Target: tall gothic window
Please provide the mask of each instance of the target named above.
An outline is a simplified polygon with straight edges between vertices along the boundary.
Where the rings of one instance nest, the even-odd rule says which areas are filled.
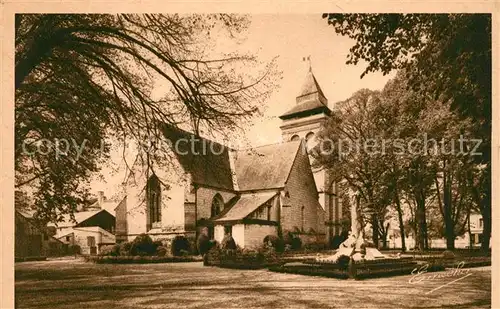
[[[224,202],[222,197],[218,192],[214,197],[212,201],[211,212],[211,217],[213,217],[217,215],[223,210],[224,206]]]
[[[148,196],[147,203],[148,201],[149,219],[150,223],[153,224],[161,221],[161,186],[158,176],[154,175],[149,179],[147,188]]]

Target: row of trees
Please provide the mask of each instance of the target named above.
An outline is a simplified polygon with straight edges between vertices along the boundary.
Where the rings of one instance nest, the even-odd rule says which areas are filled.
[[[491,230],[491,16],[478,14],[324,14],[338,34],[349,36],[356,41],[350,52],[347,62],[355,64],[360,60],[368,61],[365,73],[377,70],[387,73],[392,70],[398,70],[398,75],[379,92],[362,89],[346,101],[338,103],[333,116],[319,136],[322,149],[316,148],[317,163],[332,168],[336,180],[345,182],[353,192],[359,193],[363,212],[373,227],[373,240],[377,244],[380,236],[386,243],[388,226],[387,219],[392,209],[397,216],[404,247],[406,209],[410,211],[409,224],[415,235],[418,248],[423,249],[428,247],[429,234],[445,235],[448,249],[453,249],[455,237],[463,233],[467,218],[471,211],[478,211],[483,215],[484,227],[482,248],[488,250]],[[436,214],[442,218],[436,221]]]

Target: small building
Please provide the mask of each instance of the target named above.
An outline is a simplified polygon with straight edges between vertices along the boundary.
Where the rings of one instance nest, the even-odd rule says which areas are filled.
[[[55,237],[63,243],[69,246],[79,245],[81,252],[79,253],[89,255],[98,254],[102,245],[115,244],[115,237],[114,233],[115,229],[115,217],[106,210],[102,209],[100,210],[94,210],[78,212],[74,212],[74,221],[69,214],[64,216],[63,220],[57,224],[53,223],[48,224],[49,227],[55,228],[56,232]]]

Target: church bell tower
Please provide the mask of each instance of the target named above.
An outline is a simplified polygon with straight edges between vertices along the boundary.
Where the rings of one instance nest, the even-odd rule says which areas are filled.
[[[307,148],[310,149],[317,144],[316,135],[321,129],[323,125],[330,115],[331,111],[328,106],[328,101],[320,87],[312,71],[310,65],[303,84],[297,97],[295,106],[280,116],[282,123],[281,128],[283,141],[306,139]],[[313,167],[312,169],[318,193],[319,202],[325,211],[325,219],[326,235],[328,243],[331,243],[332,238],[341,233],[341,229],[340,222],[342,215],[341,205],[336,194],[337,190],[337,185],[331,181],[329,170],[322,168],[317,168]],[[310,157],[312,164],[314,160]]]

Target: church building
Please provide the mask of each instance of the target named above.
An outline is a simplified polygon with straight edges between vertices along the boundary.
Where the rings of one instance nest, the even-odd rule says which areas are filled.
[[[326,169],[313,169],[308,149],[315,144],[315,136],[331,112],[328,102],[310,69],[302,88],[292,109],[281,116],[283,142],[276,144],[241,150],[232,148],[166,125],[164,129],[164,136],[171,144],[169,166],[153,169],[135,165],[124,183],[125,198],[116,208],[116,241],[131,240],[141,233],[147,233],[154,239],[170,239],[179,234],[194,238],[203,230],[207,230],[210,237],[220,242],[226,234],[231,234],[239,247],[257,247],[262,245],[264,237],[268,235],[282,235],[289,231],[300,237],[304,243],[329,241],[341,231],[336,227],[341,215],[335,194],[335,186],[330,180]]]

